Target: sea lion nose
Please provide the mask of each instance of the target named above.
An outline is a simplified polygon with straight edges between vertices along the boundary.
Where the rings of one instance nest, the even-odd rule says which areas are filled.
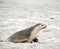
[[[44,28],[48,27],[46,26],[48,25],[44,25]]]

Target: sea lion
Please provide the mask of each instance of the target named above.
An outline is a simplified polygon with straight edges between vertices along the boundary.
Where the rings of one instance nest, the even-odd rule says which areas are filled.
[[[29,28],[25,29],[21,31],[19,31],[13,34],[9,37],[8,38],[7,40],[11,42],[19,43],[26,42],[30,43],[34,41],[37,41],[36,34],[42,29],[46,28],[47,26],[47,25],[40,23],[37,24]]]

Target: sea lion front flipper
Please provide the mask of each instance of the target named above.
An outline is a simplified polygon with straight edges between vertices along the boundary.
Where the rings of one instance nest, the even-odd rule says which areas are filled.
[[[38,42],[38,39],[36,38],[34,38],[32,42],[31,40],[31,43],[36,42]]]
[[[33,42],[38,42],[38,40],[39,39],[35,38],[34,37]]]

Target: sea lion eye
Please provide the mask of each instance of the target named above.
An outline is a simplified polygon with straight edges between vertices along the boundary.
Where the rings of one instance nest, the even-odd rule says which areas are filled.
[[[44,26],[43,24],[42,26]]]

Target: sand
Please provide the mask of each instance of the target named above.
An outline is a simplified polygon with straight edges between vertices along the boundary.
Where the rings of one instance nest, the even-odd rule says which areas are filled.
[[[0,49],[60,49],[60,0],[0,0],[0,40],[3,40],[5,42],[0,42]],[[38,42],[34,43],[14,43],[6,41],[6,39],[14,33],[18,31],[22,30],[26,28],[28,28],[38,23],[43,23],[47,25],[47,28],[38,32],[39,33],[35,36],[38,38]]]

